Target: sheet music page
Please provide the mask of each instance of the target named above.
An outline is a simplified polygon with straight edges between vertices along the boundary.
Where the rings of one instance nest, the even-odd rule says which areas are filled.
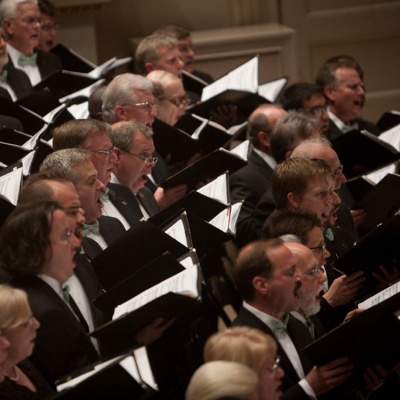
[[[178,221],[166,230],[165,231],[168,235],[179,242],[186,247],[189,247],[188,239],[187,237],[187,233],[183,222],[181,218]]]
[[[40,139],[40,137],[47,128],[48,126],[47,124],[43,124],[45,125],[33,136],[24,143],[21,147],[22,147],[28,150],[33,150],[37,145],[37,143]]]
[[[247,91],[253,93],[257,93],[258,85],[258,57],[255,57],[247,62],[236,68],[221,78],[203,88],[201,100],[205,101],[212,97],[229,89]]]
[[[229,232],[234,235],[236,234],[236,229],[237,221],[240,213],[241,207],[242,209],[243,202],[238,202],[231,206],[231,212],[229,224]]]
[[[249,140],[246,140],[234,148],[230,150],[231,153],[236,155],[245,160],[246,161],[248,161],[248,157],[250,142]]]
[[[226,233],[229,231],[229,223],[231,211],[231,207],[228,207],[224,210],[223,210],[216,216],[211,220],[209,222],[210,224]]]
[[[139,370],[139,375],[140,373],[141,378],[138,382],[142,381],[155,390],[158,390],[158,386],[154,378],[147,352],[146,346],[142,346],[144,347],[139,348],[134,351],[134,356],[136,360],[136,366]]]
[[[116,57],[112,57],[112,58],[106,61],[100,65],[96,67],[91,71],[88,73],[87,74],[89,77],[94,78],[100,78],[102,74],[109,66],[113,64],[113,63],[116,59]]]
[[[137,296],[120,305],[115,308],[113,317],[112,319],[114,320],[123,315],[139,308],[159,297],[170,292],[186,295],[193,298],[197,298],[199,295],[197,286],[198,272],[197,266],[186,269],[179,273],[148,289]]]
[[[228,205],[229,201],[228,189],[228,180],[227,178],[228,172],[224,173],[209,183],[198,189],[197,188],[197,192],[203,195],[221,202],[224,204]]]
[[[191,250],[187,255],[178,260],[181,265],[185,268],[187,269],[197,265],[197,261],[194,260],[193,253],[195,253],[194,250]]]
[[[69,107],[68,106],[68,110],[75,119],[88,119],[89,117],[88,103],[87,101],[79,104],[74,104]]]
[[[204,119],[200,126],[197,128],[191,136],[194,140],[198,140],[200,136],[201,133],[207,124],[208,122],[208,120]]]
[[[91,376],[105,368],[111,364],[120,357],[117,357],[97,365],[91,370],[85,373],[63,383],[57,386],[57,391],[60,392],[65,389],[67,389],[71,387],[73,387],[87,379]]]
[[[275,103],[277,99],[277,98],[286,84],[287,83],[287,79],[286,78],[282,78],[277,80],[263,84],[258,87],[258,94],[270,101],[271,103]]]
[[[3,197],[16,207],[17,204],[20,190],[21,186],[23,172],[23,168],[21,167],[12,171],[7,174],[0,177],[0,195]]]
[[[368,309],[391,297],[396,294],[400,291],[400,282],[396,282],[396,283],[381,291],[373,296],[372,296],[364,301],[359,303],[358,306],[359,309]]]
[[[59,99],[60,102],[63,103],[67,101],[76,97],[82,96],[89,97],[91,94],[97,87],[102,85],[105,81],[105,79],[101,79],[86,87],[64,97]]]
[[[29,153],[24,157],[21,159],[23,171],[23,175],[25,176],[29,176],[31,168],[32,163],[36,152],[36,150],[34,150]]]

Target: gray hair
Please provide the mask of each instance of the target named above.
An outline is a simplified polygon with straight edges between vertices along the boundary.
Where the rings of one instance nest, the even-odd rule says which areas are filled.
[[[50,171],[57,176],[71,181],[75,184],[78,182],[80,177],[77,173],[74,168],[86,163],[91,162],[91,154],[89,151],[82,149],[62,149],[64,150],[59,150],[52,153],[47,156],[41,165],[40,172]]]
[[[4,23],[3,25],[4,18],[12,19],[16,17],[17,12],[17,8],[19,4],[28,3],[33,3],[37,5],[38,5],[38,1],[36,0],[2,0],[0,3],[0,19],[1,25],[4,30]]]
[[[153,135],[153,131],[144,124],[133,121],[121,121],[113,126],[110,136],[113,145],[117,147],[122,150],[129,151],[130,148],[137,134],[141,131],[146,137],[150,137]]]
[[[143,75],[146,74],[145,64],[148,62],[152,62],[153,63],[159,61],[159,54],[158,49],[162,47],[172,48],[177,46],[177,40],[172,37],[158,34],[154,34],[144,38],[139,44],[136,50],[135,55],[135,64],[137,72]]]
[[[273,156],[278,163],[284,161],[286,157],[285,156],[287,152],[291,152],[301,141],[309,138],[314,131],[318,131],[318,123],[312,119],[299,112],[293,111],[289,111],[286,115],[282,116],[277,122],[271,136],[271,151]]]
[[[313,137],[303,141],[297,145],[290,157],[293,158],[293,157],[314,158],[319,158],[315,156],[315,150],[319,150],[327,147],[332,148],[331,142],[325,137],[321,136],[322,137]]]
[[[153,93],[154,88],[152,82],[143,76],[129,73],[125,73],[116,76],[107,87],[102,96],[102,113],[103,121],[110,123],[116,123],[118,120],[115,114],[115,107],[119,105],[127,105],[135,103],[137,100],[137,96],[138,92]]]

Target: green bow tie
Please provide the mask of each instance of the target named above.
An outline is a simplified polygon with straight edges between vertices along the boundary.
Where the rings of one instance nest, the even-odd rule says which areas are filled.
[[[8,72],[7,70],[3,70],[0,74],[0,82],[5,82],[7,80]]]
[[[334,234],[331,228],[327,228],[324,233],[324,235],[329,241],[333,242],[334,240]]]
[[[274,335],[276,335],[282,332],[282,331],[286,331],[288,322],[289,320],[289,314],[286,314],[283,320],[281,321],[273,321],[273,326],[272,330]]]
[[[306,317],[306,321],[307,327],[309,331],[312,338],[313,339],[315,339],[315,328],[314,324],[310,318],[308,317]]]
[[[102,195],[101,196],[101,201],[103,202],[107,201],[107,202],[109,201],[109,197],[108,192],[109,194],[109,188],[107,187],[105,187]]]
[[[29,56],[21,55],[19,56],[18,61],[18,65],[22,66],[35,65],[36,65],[37,55],[37,53],[33,53],[33,54]]]
[[[82,232],[82,236],[85,237],[91,232],[95,233],[93,234],[98,234],[100,233],[99,228],[99,223],[97,219],[94,223],[90,224],[88,224],[84,223],[83,226]]]
[[[345,133],[346,133],[353,130],[358,130],[359,128],[359,126],[357,122],[352,122],[354,123],[345,124],[342,128],[342,132]]]

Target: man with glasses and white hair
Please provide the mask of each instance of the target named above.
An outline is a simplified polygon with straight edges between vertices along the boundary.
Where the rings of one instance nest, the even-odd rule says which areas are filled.
[[[157,114],[157,108],[154,95],[154,85],[150,80],[142,76],[128,73],[116,76],[110,83],[105,90],[102,97],[102,110],[103,120],[111,125],[121,121],[131,121],[138,122],[147,126],[151,127]],[[177,200],[184,196],[187,190],[187,185],[179,185],[166,190],[156,185],[171,174],[164,159],[155,152],[155,156],[159,158],[156,166],[153,170],[146,185],[154,194],[160,209],[164,209]]]
[[[41,26],[41,14],[36,0],[3,0],[0,4],[0,18],[4,31],[8,38],[7,47],[10,67],[16,68],[25,72],[28,76],[33,87],[37,84],[44,78],[54,72],[63,68],[59,59],[56,55],[36,49],[39,43],[39,37]]]

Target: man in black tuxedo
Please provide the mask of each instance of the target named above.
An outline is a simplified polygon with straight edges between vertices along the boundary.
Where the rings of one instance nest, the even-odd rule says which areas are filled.
[[[127,73],[116,76],[107,87],[102,95],[103,103],[102,108],[103,120],[108,123],[113,124],[120,121],[135,121],[151,127],[157,114],[157,108],[154,95],[154,87],[151,81],[142,76]],[[154,194],[160,209],[164,209],[185,195],[187,190],[187,185],[180,185],[166,189],[157,186],[157,184],[170,175],[170,171],[166,162],[158,153],[153,154],[158,157],[158,161],[153,170],[146,185]]]
[[[71,148],[79,148],[88,150],[91,154],[91,161],[96,169],[98,178],[106,187],[105,192],[102,197],[103,204],[102,215],[118,218],[127,230],[142,218],[138,202],[136,198],[132,193],[130,189],[123,185],[110,183],[112,171],[117,160],[117,156],[110,138],[111,130],[111,126],[101,121],[95,120],[71,120],[57,127],[53,132],[53,148],[56,150]],[[155,204],[157,211],[159,207]]]
[[[298,307],[298,294],[301,287],[301,277],[296,268],[296,260],[291,251],[285,245],[280,238],[267,241],[259,241],[250,243],[241,250],[234,271],[234,280],[244,300],[237,318],[233,321],[233,326],[243,325],[253,327],[271,335],[278,341],[278,354],[281,358],[280,365],[285,372],[282,387],[283,394],[282,399],[304,399],[317,398],[345,381],[351,374],[351,367],[346,362],[345,358],[336,360],[315,369],[308,359],[303,356],[299,350],[312,341],[310,334],[304,324],[289,314]]]
[[[126,231],[123,225],[117,218],[105,216],[102,216],[103,202],[101,199],[105,186],[97,177],[97,172],[91,161],[91,153],[83,149],[66,149],[56,151],[47,156],[43,162],[40,171],[52,173],[59,177],[72,181],[80,198],[85,217],[85,221],[82,233],[83,239],[82,244],[85,254],[90,260],[94,258],[121,235]]]
[[[149,128],[142,124],[131,121],[122,121],[113,125],[111,133],[111,139],[114,146],[117,159],[114,165],[113,174],[111,179],[115,186],[122,186],[129,188],[135,199],[139,209],[135,209],[139,219],[145,217],[146,219],[156,214],[160,210],[153,194],[145,185],[148,180],[148,176],[151,172],[158,159],[152,156],[155,150],[152,136],[153,132]]]
[[[20,98],[29,95],[32,91],[32,86],[28,77],[24,72],[14,68],[10,67],[5,38],[5,36],[2,28],[0,26],[0,96],[3,96],[10,100],[15,101]]]
[[[258,238],[253,221],[252,214],[263,194],[267,191],[270,186],[272,172],[276,165],[276,162],[271,152],[270,140],[273,128],[280,117],[287,113],[281,107],[269,104],[260,106],[249,116],[248,123],[247,133],[253,145],[253,149],[249,157],[247,165],[231,175],[229,180],[231,200],[234,203],[244,200],[237,223],[236,242],[240,247],[249,242]]]
[[[329,126],[325,134],[330,141],[353,129],[366,130],[373,134],[380,135],[379,129],[375,124],[360,118],[365,101],[364,72],[359,64],[354,58],[345,55],[341,55],[330,58],[326,61],[318,72],[316,78],[316,84],[321,87],[328,102]]]
[[[59,59],[56,55],[36,49],[39,43],[39,34],[41,26],[41,16],[39,8],[36,1],[32,0],[28,0],[21,2],[17,2],[14,0],[5,0],[0,3],[0,17],[1,23],[8,38],[7,47],[9,58],[8,69],[18,69],[26,73],[33,87],[47,76],[63,68]]]

